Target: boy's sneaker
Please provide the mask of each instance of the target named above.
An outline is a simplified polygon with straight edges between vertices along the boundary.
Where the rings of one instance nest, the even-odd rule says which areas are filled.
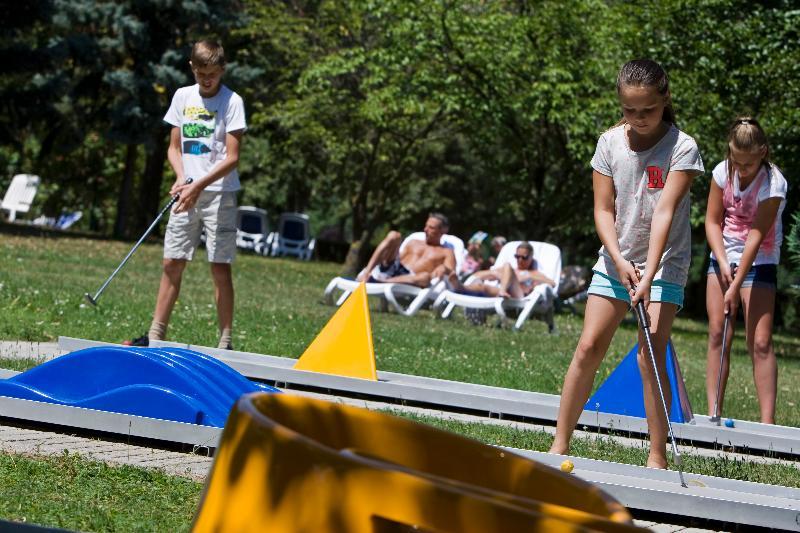
[[[218,349],[230,350],[234,350],[233,349],[232,343],[228,343],[225,345],[218,345]]]
[[[145,347],[149,346],[149,338],[146,332],[144,335],[138,338],[131,340],[126,340],[122,342],[123,345],[128,346],[136,346]]]

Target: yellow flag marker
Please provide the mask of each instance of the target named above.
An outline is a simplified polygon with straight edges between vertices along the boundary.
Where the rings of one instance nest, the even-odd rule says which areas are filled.
[[[377,381],[377,377],[366,288],[365,284],[361,283],[336,312],[299,359],[294,366],[295,369],[366,379]]]

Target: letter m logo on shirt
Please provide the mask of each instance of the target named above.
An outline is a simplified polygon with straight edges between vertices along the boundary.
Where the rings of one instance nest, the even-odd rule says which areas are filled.
[[[663,171],[660,167],[656,166],[647,166],[646,169],[648,177],[648,189],[663,189],[665,184],[664,176],[663,175]]]

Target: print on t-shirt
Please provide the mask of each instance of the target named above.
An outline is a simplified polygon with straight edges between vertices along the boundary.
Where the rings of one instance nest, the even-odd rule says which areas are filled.
[[[216,124],[216,113],[203,107],[197,107],[189,106],[183,109],[184,120],[182,126],[182,134],[184,139],[183,146],[183,154],[192,155],[200,156],[211,152],[211,145]]]
[[[665,184],[665,180],[663,178],[663,171],[660,167],[656,166],[647,166],[646,169],[648,176],[648,188],[653,189],[663,189]]]

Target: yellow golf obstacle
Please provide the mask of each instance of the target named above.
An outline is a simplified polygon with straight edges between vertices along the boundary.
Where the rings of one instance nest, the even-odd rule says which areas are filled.
[[[295,369],[366,379],[377,381],[377,377],[366,288],[363,282],[346,300],[312,342],[294,366]]]
[[[286,394],[254,393],[241,398],[230,415],[192,528],[196,532],[236,531],[307,532],[365,532],[434,531],[438,532],[545,531],[637,531],[626,508],[596,487],[573,476],[522,457],[461,436],[387,414]]]

